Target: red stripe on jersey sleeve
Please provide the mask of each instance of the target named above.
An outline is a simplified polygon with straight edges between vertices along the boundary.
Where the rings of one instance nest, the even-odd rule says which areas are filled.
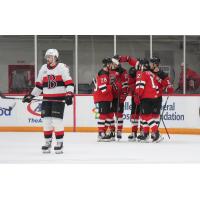
[[[74,84],[72,80],[68,80],[63,83],[66,85],[66,86],[72,84]]]

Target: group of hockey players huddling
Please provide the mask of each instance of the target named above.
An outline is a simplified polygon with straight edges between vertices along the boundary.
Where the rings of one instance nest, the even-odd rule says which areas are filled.
[[[141,59],[129,56],[123,56],[115,55],[113,58],[107,57],[102,60],[103,66],[98,73],[93,81],[95,86],[93,95],[95,104],[97,105],[99,113],[98,126],[98,141],[115,141],[115,136],[119,141],[122,137],[123,121],[124,103],[128,95],[131,95],[132,99],[131,120],[132,123],[131,134],[127,136],[129,141],[148,142],[159,142],[163,140],[163,136],[159,133],[160,113],[162,105],[162,95],[164,90],[169,94],[173,94],[174,90],[168,75],[159,68],[160,60],[159,58],[155,56],[148,61],[147,59]],[[131,67],[128,72],[122,66],[126,61]],[[116,126],[115,123],[114,117],[116,120]],[[140,120],[140,125],[138,128],[139,122]]]

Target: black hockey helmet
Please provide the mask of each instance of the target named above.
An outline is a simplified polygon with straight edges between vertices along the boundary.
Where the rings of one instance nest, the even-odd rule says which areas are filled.
[[[155,64],[159,65],[160,61],[160,58],[156,56],[153,56],[150,60],[150,62]]]
[[[109,57],[105,57],[102,61],[102,62],[104,65],[111,64],[112,63],[112,59]]]
[[[116,54],[112,57],[115,59],[119,61],[120,59],[119,55],[117,54]]]
[[[141,59],[140,58],[140,63],[141,69],[146,70],[150,70],[150,68],[149,61],[145,58]]]

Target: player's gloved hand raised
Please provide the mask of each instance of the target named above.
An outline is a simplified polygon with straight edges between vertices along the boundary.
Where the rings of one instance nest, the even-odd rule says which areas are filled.
[[[139,105],[140,104],[140,100],[139,96],[134,96],[134,101],[136,105]]]
[[[34,96],[30,94],[29,95],[25,95],[22,100],[23,103],[30,103],[35,96]]]
[[[72,105],[74,94],[71,92],[67,92],[66,95],[65,99],[65,103],[68,105]]]
[[[119,56],[119,61],[120,63],[127,62],[128,62],[129,58],[129,56]]]

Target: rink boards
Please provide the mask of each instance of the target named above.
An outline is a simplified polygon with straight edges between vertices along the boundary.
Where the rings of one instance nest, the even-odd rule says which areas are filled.
[[[163,119],[169,132],[172,133],[191,134],[200,134],[200,96],[170,96],[165,107],[164,106],[167,97],[165,96],[163,99],[163,108],[164,110]],[[29,104],[25,104],[18,100],[10,100],[0,99],[0,131],[42,131],[42,120],[40,116],[41,108],[41,102],[33,102]],[[74,101],[74,105],[70,106],[66,106],[65,110],[64,119],[65,131],[78,132],[96,132],[97,130],[98,108],[96,108],[93,102],[93,97],[90,95],[76,95]],[[131,110],[131,97],[128,97],[125,102],[124,107],[124,132],[130,132],[131,128],[130,116]],[[162,122],[160,126],[160,131],[164,133],[165,131]]]

